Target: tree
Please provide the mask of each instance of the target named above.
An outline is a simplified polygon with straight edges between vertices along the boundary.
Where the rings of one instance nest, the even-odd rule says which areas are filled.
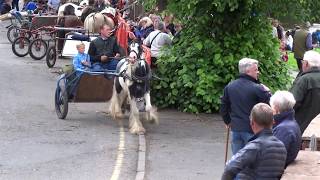
[[[269,16],[279,17],[285,14],[287,15],[300,16],[301,21],[307,18],[310,13],[309,4],[311,0],[238,0],[169,0],[167,6],[168,10],[183,22],[184,28],[179,41],[169,50],[170,52],[160,58],[157,72],[158,76],[162,77],[162,81],[153,81],[153,93],[156,98],[156,104],[161,107],[174,107],[184,111],[197,113],[200,112],[212,112],[218,110],[223,87],[238,75],[237,64],[240,59],[244,57],[249,57],[259,60],[260,64],[260,80],[273,90],[281,89],[285,89],[290,81],[288,70],[285,62],[280,60],[279,43],[277,39],[272,38],[272,30]],[[147,4],[151,5],[156,0],[145,0]],[[289,7],[295,10],[301,9],[299,11],[291,12],[287,11]]]

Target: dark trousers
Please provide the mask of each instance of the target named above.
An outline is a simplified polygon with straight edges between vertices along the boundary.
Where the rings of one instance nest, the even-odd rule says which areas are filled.
[[[296,58],[297,65],[299,70],[299,72],[297,76],[298,77],[302,72],[302,59]]]
[[[155,57],[151,57],[151,68],[156,68],[157,67],[156,62],[157,62],[157,58]]]
[[[16,8],[17,11],[19,11],[19,0],[13,0],[12,3],[12,9]]]

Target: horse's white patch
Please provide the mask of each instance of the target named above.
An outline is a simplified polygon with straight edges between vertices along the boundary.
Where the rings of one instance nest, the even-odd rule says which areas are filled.
[[[146,69],[146,65],[145,61],[139,61],[140,65],[141,66],[145,69]]]

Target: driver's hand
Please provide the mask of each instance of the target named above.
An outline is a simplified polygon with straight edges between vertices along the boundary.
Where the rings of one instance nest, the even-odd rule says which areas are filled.
[[[108,56],[102,55],[101,58],[101,62],[107,62],[108,60]]]

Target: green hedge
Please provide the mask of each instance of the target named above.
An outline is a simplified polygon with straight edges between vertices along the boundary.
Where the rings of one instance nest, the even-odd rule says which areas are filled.
[[[179,41],[170,48],[164,56],[159,59],[157,74],[162,80],[152,82],[152,87],[153,101],[160,107],[169,107],[176,108],[183,111],[195,113],[204,112],[210,113],[218,110],[223,89],[228,82],[235,79],[238,74],[238,61],[245,56],[259,60],[261,73],[260,80],[273,90],[281,89],[285,89],[287,84],[291,82],[286,64],[280,60],[279,43],[276,39],[272,38],[272,30],[270,20],[267,18],[270,6],[277,8],[281,7],[280,5],[270,4],[266,1],[248,0],[214,0],[210,1],[206,0],[170,0],[168,6],[168,10],[174,13],[177,18],[185,25]],[[286,2],[292,2],[285,0],[282,5]]]

